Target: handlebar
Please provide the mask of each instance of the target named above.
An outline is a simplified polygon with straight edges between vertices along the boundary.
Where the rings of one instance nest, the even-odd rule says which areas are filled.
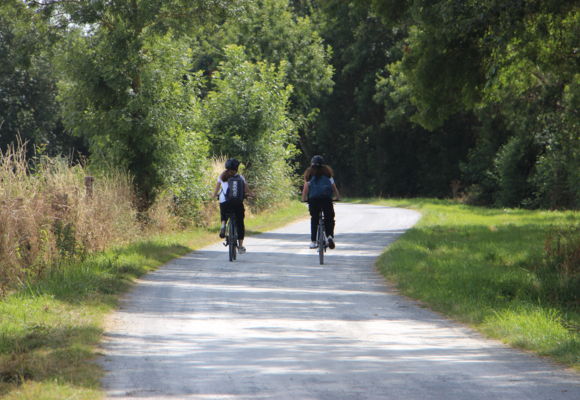
[[[330,199],[334,202],[339,202],[342,200],[339,198],[335,198],[337,199]],[[302,203],[308,203],[308,200],[301,200]]]

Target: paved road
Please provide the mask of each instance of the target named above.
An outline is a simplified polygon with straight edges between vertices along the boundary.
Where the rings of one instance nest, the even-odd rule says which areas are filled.
[[[226,249],[220,244],[189,254],[144,277],[127,297],[119,311],[113,315],[104,345],[103,365],[108,372],[103,381],[109,399],[154,399],[161,400],[216,399],[248,400],[252,399],[305,400],[402,399],[406,400],[501,399],[580,399],[580,378],[547,362],[484,339],[470,330],[419,307],[390,290],[373,266],[376,256],[420,217],[413,211],[378,206],[337,204],[337,248],[328,254],[326,265],[320,266],[315,252],[308,249],[308,221],[304,220],[281,229],[246,239],[248,252],[233,263],[227,261]]]

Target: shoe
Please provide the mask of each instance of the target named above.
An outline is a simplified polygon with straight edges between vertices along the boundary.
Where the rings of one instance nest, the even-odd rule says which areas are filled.
[[[310,249],[314,249],[318,247],[318,244],[315,242],[311,242],[309,247]]]
[[[219,237],[221,238],[225,238],[225,231],[226,227],[224,226],[222,226],[219,233]]]
[[[332,236],[330,236],[326,239],[328,240],[328,245],[330,249],[334,249],[335,248],[335,244],[334,240]]]
[[[246,248],[242,246],[239,246],[238,249],[238,253],[241,254],[245,254],[246,252]]]

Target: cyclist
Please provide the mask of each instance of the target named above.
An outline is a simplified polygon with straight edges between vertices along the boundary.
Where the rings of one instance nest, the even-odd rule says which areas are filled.
[[[334,237],[335,215],[332,198],[340,199],[339,192],[334,181],[332,168],[324,163],[323,157],[319,155],[315,155],[311,161],[311,166],[306,169],[304,173],[304,183],[302,195],[302,201],[308,201],[310,216],[311,214],[311,239],[310,248],[317,248],[316,238],[316,234],[318,226],[318,217],[320,209],[324,212],[325,228],[329,248],[334,249],[335,245]]]
[[[243,204],[243,200],[249,193],[249,189],[246,181],[243,176],[238,174],[238,170],[240,162],[234,158],[226,160],[225,169],[219,176],[214,192],[213,196],[218,197],[220,205],[221,226],[219,235],[221,239],[225,237],[226,225],[229,213],[234,213],[235,217],[238,236],[238,248],[239,254],[243,254],[247,251],[243,245],[245,233],[245,226],[244,222],[245,214],[245,209]],[[237,180],[241,180],[243,187],[240,198],[236,198],[227,192],[231,181],[233,183],[232,179]]]

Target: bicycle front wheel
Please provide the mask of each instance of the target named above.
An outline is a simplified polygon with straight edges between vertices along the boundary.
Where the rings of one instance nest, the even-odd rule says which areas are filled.
[[[324,264],[324,247],[325,239],[323,229],[319,225],[317,237],[318,243],[319,262],[321,266],[322,265]]]

